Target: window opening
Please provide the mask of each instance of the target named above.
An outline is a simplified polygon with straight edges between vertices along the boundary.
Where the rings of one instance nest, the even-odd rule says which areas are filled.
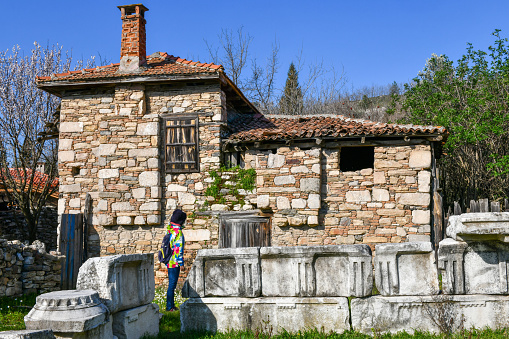
[[[166,138],[165,143],[165,156],[166,172],[174,173],[189,172],[199,172],[198,135],[198,119],[195,115],[194,117],[174,117],[165,119],[165,134]]]
[[[342,147],[340,150],[340,170],[344,172],[360,170],[374,167],[374,147]]]

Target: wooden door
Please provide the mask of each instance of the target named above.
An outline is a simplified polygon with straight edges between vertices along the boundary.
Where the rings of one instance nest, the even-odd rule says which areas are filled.
[[[83,262],[84,239],[83,234],[83,214],[63,214],[61,217],[60,240],[59,248],[62,254],[65,255],[65,261],[62,268],[61,275],[62,290],[75,289],[76,287],[77,277],[79,269]]]
[[[219,248],[257,247],[266,247],[271,246],[271,218],[267,217],[251,216],[244,217],[220,217],[219,238]]]

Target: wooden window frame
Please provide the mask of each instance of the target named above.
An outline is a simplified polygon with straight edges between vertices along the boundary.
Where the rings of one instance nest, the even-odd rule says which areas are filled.
[[[199,156],[199,122],[198,115],[181,115],[177,116],[163,117],[164,149],[164,157],[165,173],[195,173],[200,171]],[[186,162],[180,161],[181,162],[174,161],[170,162],[168,158],[167,160],[168,155],[167,151],[168,147],[175,146],[190,146],[195,144],[194,155],[194,161],[190,162]],[[168,129],[175,128],[181,128],[184,127],[195,127],[195,139],[193,143],[169,143],[167,139],[168,135]],[[188,119],[195,119],[195,125],[182,125],[168,126],[168,121],[181,121]],[[193,165],[194,163],[194,168],[171,168],[170,164],[188,164]]]

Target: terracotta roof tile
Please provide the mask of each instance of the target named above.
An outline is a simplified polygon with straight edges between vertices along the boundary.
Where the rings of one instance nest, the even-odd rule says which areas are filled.
[[[323,137],[331,137],[335,138],[348,137],[371,136],[391,136],[422,135],[440,134],[447,135],[445,127],[412,125],[390,124],[361,119],[351,119],[340,115],[334,116],[321,116],[289,118],[273,117],[268,118],[260,114],[253,115],[238,115],[233,121],[229,121],[230,134],[228,136],[229,142],[240,141],[263,141],[283,139],[284,140]]]
[[[157,52],[147,57],[147,64],[144,70],[140,73],[126,74],[118,74],[119,63],[101,66],[90,69],[86,69],[75,71],[69,71],[65,73],[55,74],[51,76],[44,76],[36,78],[39,83],[58,81],[73,81],[80,82],[93,79],[112,78],[121,78],[135,76],[164,75],[180,75],[203,74],[213,74],[224,68],[220,65],[216,65],[212,63],[202,63],[198,61],[188,60],[170,55],[166,53]]]
[[[43,186],[45,185],[49,178],[50,177],[46,174],[38,171],[35,171],[34,176],[34,187],[38,187]],[[25,175],[25,170],[16,168],[9,168],[9,172],[11,177],[16,181],[20,181]],[[52,188],[58,186],[59,181],[57,176],[50,185]],[[29,178],[31,176],[32,170],[30,169],[26,169],[26,174]]]

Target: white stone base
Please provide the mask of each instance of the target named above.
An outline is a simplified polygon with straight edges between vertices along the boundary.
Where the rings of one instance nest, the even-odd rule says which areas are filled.
[[[376,296],[353,299],[351,303],[351,313],[353,330],[366,334],[373,334],[373,331],[382,333],[387,332],[396,333],[402,331],[412,333],[416,330],[440,333],[440,326],[452,320],[451,330],[456,331],[462,328],[468,329],[472,327],[479,328],[488,327],[494,329],[509,326],[509,296],[479,295],[465,295],[447,296],[441,295],[439,296],[412,296],[390,297]]]
[[[180,308],[181,322],[181,332],[193,330],[204,330],[214,332],[225,332],[229,330],[262,330],[266,332],[272,327],[274,333],[279,333],[283,328],[289,332],[294,332],[316,328],[328,332],[332,331],[340,333],[350,329],[348,302],[347,297],[310,297],[306,298],[280,297],[267,297],[265,298],[192,298],[186,301]]]
[[[0,338],[5,339],[55,339],[55,335],[54,337],[52,330],[20,330],[18,331],[6,331],[0,332]]]
[[[119,339],[137,339],[141,337],[145,334],[153,335],[157,336],[159,332],[159,305],[152,303],[116,313],[112,315],[113,321],[113,334]]]
[[[70,338],[83,339],[115,339],[115,337],[112,333],[112,322],[111,320],[103,324],[88,331],[76,333],[62,332],[54,332],[55,338],[58,339],[66,339]]]

